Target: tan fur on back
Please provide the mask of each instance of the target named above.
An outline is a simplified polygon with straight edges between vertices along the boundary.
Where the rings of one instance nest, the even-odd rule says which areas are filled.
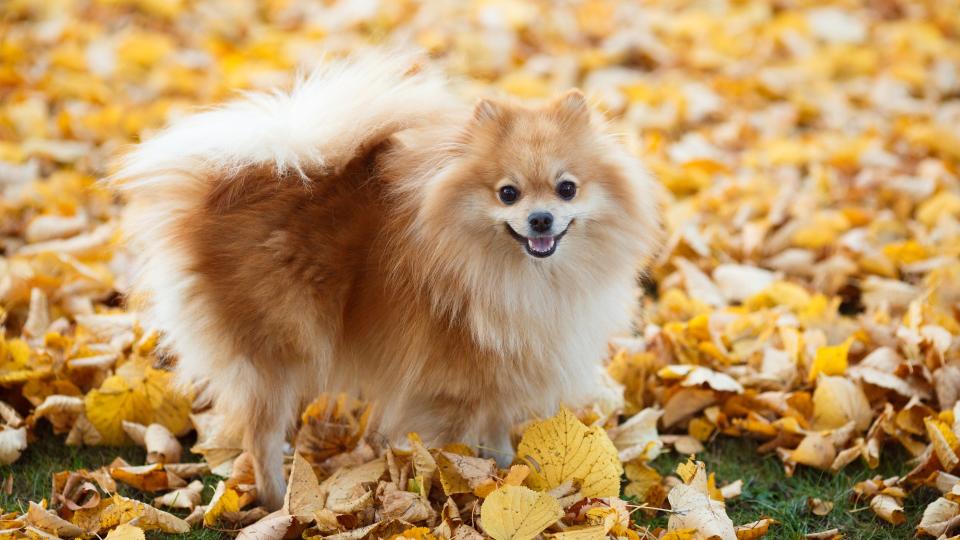
[[[601,373],[605,343],[611,334],[630,330],[636,274],[653,251],[659,232],[652,182],[638,162],[596,128],[577,94],[536,109],[486,102],[473,116],[428,73],[411,74],[394,60],[374,57],[338,65],[295,98],[266,97],[254,113],[242,103],[186,123],[220,137],[231,137],[227,122],[239,129],[278,129],[278,133],[246,134],[198,149],[178,142],[188,131],[175,125],[131,154],[118,178],[130,198],[127,227],[141,270],[137,288],[149,298],[147,316],[165,332],[164,344],[179,356],[178,371],[184,378],[204,386],[214,402],[232,417],[257,461],[261,498],[274,507],[282,491],[278,446],[304,402],[322,391],[346,391],[377,403],[377,430],[391,441],[415,430],[430,444],[460,441],[494,452],[510,452],[509,426],[529,417],[551,415],[561,402],[577,406],[605,396]],[[507,230],[510,223],[516,231],[533,209],[548,209],[570,225],[552,257],[535,260]],[[573,201],[560,201],[554,192],[560,173],[576,179],[580,189]],[[524,196],[508,207],[496,198],[498,184],[514,182]],[[313,101],[344,99],[341,87],[354,84],[355,109],[341,110],[350,103],[329,102],[329,114]],[[270,120],[289,108],[295,127]],[[311,131],[310,122],[332,124]],[[299,129],[297,141],[283,139]]]

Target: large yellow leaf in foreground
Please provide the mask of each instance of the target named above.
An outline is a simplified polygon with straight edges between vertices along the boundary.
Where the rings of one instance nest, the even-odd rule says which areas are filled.
[[[134,422],[146,425],[153,423],[161,424],[178,436],[185,434],[191,427],[189,416],[191,403],[190,396],[183,395],[174,388],[173,373],[151,367],[145,359],[134,359],[120,367],[114,375],[107,378],[99,388],[88,393],[84,402],[86,416],[103,437],[102,443],[106,445],[120,445],[130,442],[123,429],[123,421]]]
[[[568,480],[580,482],[582,494],[587,497],[615,497],[619,495],[622,468],[616,448],[604,430],[598,426],[588,428],[582,423],[566,408],[562,408],[553,418],[535,423],[526,430],[518,446],[517,456],[530,466],[531,471],[527,481],[529,486],[538,490],[551,489]]]
[[[525,487],[508,485],[497,489],[487,496],[481,507],[481,522],[484,530],[496,540],[530,540],[554,523],[563,515],[563,511],[556,499],[548,494],[535,492]]]

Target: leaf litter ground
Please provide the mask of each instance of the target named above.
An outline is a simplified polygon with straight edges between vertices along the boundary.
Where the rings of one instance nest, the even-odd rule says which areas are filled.
[[[272,0],[260,6],[218,1],[93,0],[42,3],[14,0],[0,7],[0,305],[4,331],[0,345],[0,461],[7,464],[0,532],[11,537],[92,536],[139,538],[143,531],[240,531],[255,537],[433,537],[720,538],[789,537],[821,531],[820,537],[953,537],[960,529],[960,321],[960,40],[957,2],[623,2],[592,0],[563,4],[518,1],[330,3]],[[96,185],[119,149],[192,107],[221,101],[237,89],[286,85],[296,69],[321,63],[320,49],[335,54],[395,40],[416,42],[461,81],[457,89],[469,97],[498,91],[534,100],[579,85],[662,181],[667,246],[649,275],[639,336],[620,336],[611,343],[609,374],[624,387],[624,399],[517,428],[518,461],[505,471],[461,445],[428,449],[412,433],[409,451],[386,449],[365,434],[370,409],[343,396],[322,396],[304,412],[285,512],[270,515],[255,506],[249,458],[216,434],[218,420],[169,387],[169,358],[156,354],[157,335],[120,306],[127,266],[115,221],[122,204]]]

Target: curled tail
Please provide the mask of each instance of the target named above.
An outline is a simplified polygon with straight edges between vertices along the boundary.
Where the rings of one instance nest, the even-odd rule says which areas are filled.
[[[298,81],[290,92],[252,92],[227,104],[179,119],[126,154],[120,161],[118,171],[108,181],[129,199],[123,226],[131,252],[135,255],[137,271],[133,287],[134,297],[149,298],[144,307],[149,322],[170,333],[184,317],[180,303],[163,299],[179,296],[170,292],[183,289],[186,270],[179,261],[175,230],[191,214],[217,184],[241,177],[246,169],[268,167],[279,177],[294,176],[306,181],[305,170],[330,172],[333,176],[353,158],[400,131],[437,122],[438,118],[459,109],[443,77],[418,64],[416,54],[375,51],[332,62]]]

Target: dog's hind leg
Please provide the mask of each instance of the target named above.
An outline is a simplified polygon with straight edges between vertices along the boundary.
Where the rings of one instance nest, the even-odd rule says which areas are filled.
[[[299,364],[282,369],[259,369],[249,362],[244,362],[231,379],[231,383],[221,391],[217,404],[219,410],[232,420],[234,432],[243,434],[243,449],[251,455],[254,466],[258,499],[262,505],[271,510],[279,509],[282,505],[286,489],[286,481],[284,473],[284,448],[287,436],[294,424],[300,403],[313,384],[304,384],[311,376],[316,377],[306,365]]]
[[[250,410],[250,415],[244,431],[243,448],[250,453],[253,460],[256,479],[258,498],[261,504],[271,510],[279,509],[282,505],[286,489],[286,484],[283,466],[283,450],[287,429],[290,423],[289,405],[283,397],[275,394],[266,395],[262,393],[255,398]]]

